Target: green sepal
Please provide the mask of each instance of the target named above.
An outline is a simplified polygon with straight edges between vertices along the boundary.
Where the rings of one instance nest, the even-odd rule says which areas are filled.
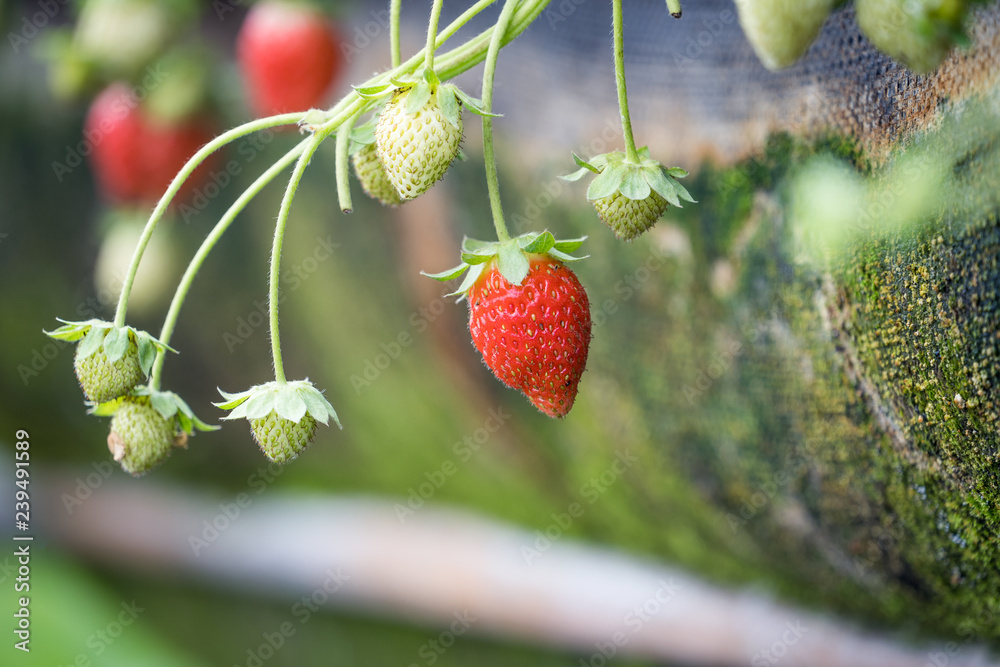
[[[86,336],[92,329],[97,328],[107,329],[113,326],[113,323],[95,319],[84,321],[68,321],[57,318],[63,325],[52,331],[43,331],[47,336],[60,340],[71,342],[75,342]]]
[[[646,177],[646,171],[641,167],[629,165],[625,169],[625,175],[619,188],[621,194],[633,200],[644,200],[650,195],[651,189]]]
[[[125,355],[129,348],[130,338],[128,330],[123,328],[111,327],[105,336],[103,342],[103,348],[109,362],[113,363],[118,361]]]
[[[456,86],[453,86],[455,93],[464,105],[472,112],[480,116],[492,118],[498,118],[503,116],[500,114],[495,114],[487,111],[483,108],[481,100],[473,98]]]
[[[343,427],[333,407],[312,383],[308,379],[300,381],[294,381],[281,383],[274,381],[255,386],[243,392],[232,394],[219,390],[226,401],[215,403],[216,407],[231,411],[221,420],[231,420],[245,418],[250,420],[262,418],[273,412],[282,418],[298,424],[307,413],[317,421],[327,426],[331,418],[341,429]]]
[[[90,329],[79,344],[77,350],[77,354],[79,358],[84,359],[97,352],[101,347],[108,330],[107,328],[99,327],[95,327]]]
[[[664,173],[662,169],[653,170],[645,172],[646,180],[651,188],[666,200],[670,204],[678,208],[682,207],[678,198],[677,184],[675,180]]]
[[[677,167],[670,167],[666,169],[667,173],[672,177],[677,178],[683,178],[688,176],[689,172],[683,168]]]
[[[561,179],[570,182],[575,182],[589,172],[596,174],[600,174],[600,169],[596,166],[582,159],[575,153],[571,153],[575,163],[581,168],[569,174],[560,176]]]
[[[457,290],[445,296],[455,296],[464,297],[481,275],[485,268],[485,263],[471,266],[463,281]]]
[[[564,262],[573,262],[582,260],[588,258],[589,254],[581,257],[574,256],[552,247],[547,254]]]
[[[553,249],[566,253],[572,252],[578,249],[585,242],[588,237],[584,236],[573,239],[556,240],[553,246]],[[551,255],[551,250],[549,252]]]
[[[152,390],[147,385],[141,385],[134,388],[129,396],[137,397],[144,396],[149,398],[150,404],[165,420],[170,421],[176,419],[175,432],[182,431],[189,435],[194,435],[196,431],[206,432],[219,430],[219,425],[209,425],[196,416],[186,402],[173,392]],[[127,397],[125,396],[92,407],[88,413],[97,416],[112,416],[117,410]]]
[[[555,238],[550,232],[546,231],[539,233],[530,233],[518,238],[518,245],[524,252],[540,254],[547,253],[555,244]]]
[[[440,86],[441,82],[438,76],[434,70],[424,68],[422,74],[424,81],[430,85],[433,90]]]
[[[404,109],[406,114],[412,116],[418,113],[421,109],[425,107],[430,100],[432,94],[431,85],[422,81],[408,90]]]
[[[421,275],[443,282],[452,280],[458,277],[471,266],[467,263],[464,262],[456,267],[439,273],[431,274],[421,271]]]
[[[516,238],[500,245],[497,255],[498,269],[501,275],[512,285],[521,285],[530,270],[530,264],[525,250],[521,250]]]
[[[602,171],[591,183],[587,191],[587,198],[592,201],[605,198],[613,194],[618,191],[626,175],[626,166],[618,162],[607,164]]]
[[[392,93],[398,87],[390,83],[372,86],[360,87],[355,87],[354,89],[361,98],[372,100],[379,99]]]
[[[456,87],[452,85],[447,85],[438,87],[437,100],[443,116],[447,122],[455,128],[460,130],[461,112],[459,103],[455,93]]]

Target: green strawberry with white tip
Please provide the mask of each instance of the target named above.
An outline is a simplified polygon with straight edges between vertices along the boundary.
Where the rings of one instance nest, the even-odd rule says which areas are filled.
[[[334,408],[308,379],[303,381],[284,382],[274,381],[255,386],[243,392],[232,394],[220,390],[226,401],[214,404],[219,408],[232,411],[223,420],[246,418],[250,422],[252,434],[263,452],[274,462],[284,463],[297,457],[313,440],[318,422],[328,425],[330,418],[342,428]]]
[[[366,194],[384,205],[392,207],[398,206],[402,202],[395,188],[389,179],[378,155],[376,145],[374,143],[363,146],[352,155],[352,161],[357,178]]]
[[[652,227],[669,205],[681,207],[680,199],[695,202],[684,186],[675,179],[687,176],[687,171],[676,167],[666,168],[650,158],[648,148],[644,147],[637,151],[638,161],[629,159],[625,153],[615,152],[599,155],[586,162],[574,154],[574,159],[581,168],[577,171],[561,178],[568,181],[576,181],[589,172],[598,174],[588,188],[587,195],[601,219],[620,240],[632,241]]]
[[[879,49],[917,73],[926,73],[935,69],[944,59],[954,45],[968,41],[962,26],[968,8],[966,0],[855,0],[857,23],[872,43]]]
[[[74,360],[74,366],[80,385],[89,402],[96,404],[101,404],[126,395],[149,375],[157,353],[170,349],[145,331],[139,331],[127,326],[118,327],[112,323],[95,319],[81,322],[66,322],[54,331],[44,333],[55,339],[73,342],[79,341]]]
[[[793,64],[809,47],[815,39],[837,0],[736,0],[740,24],[760,60],[768,69],[777,70]]]
[[[135,389],[132,394],[95,407],[91,413],[100,416],[112,416],[110,432],[107,441],[113,459],[119,463],[123,470],[137,477],[153,469],[165,460],[175,447],[186,448],[188,437],[198,430],[205,431],[215,430],[219,427],[209,426],[197,418],[183,400],[172,392],[160,392],[144,386]]]

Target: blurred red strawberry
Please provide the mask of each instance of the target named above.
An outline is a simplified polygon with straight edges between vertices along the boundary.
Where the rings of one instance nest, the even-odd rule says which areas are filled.
[[[332,26],[318,9],[306,3],[277,0],[265,0],[256,4],[250,9],[240,30],[237,42],[237,57],[244,76],[251,105],[255,113],[264,116],[305,110],[321,105],[327,90],[342,68],[343,60],[338,52],[336,34]]]
[[[176,174],[194,153],[215,136],[211,127],[202,117],[195,116],[179,121],[160,120],[146,111],[127,85],[117,82],[105,89],[92,103],[85,122],[84,138],[91,148],[89,158],[100,188],[105,197],[115,203],[153,203],[159,200]],[[189,178],[181,192],[182,197],[201,182],[207,171],[203,166]]]

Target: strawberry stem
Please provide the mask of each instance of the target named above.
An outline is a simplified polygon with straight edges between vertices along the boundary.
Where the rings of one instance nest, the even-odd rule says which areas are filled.
[[[342,212],[346,214],[351,213],[353,209],[349,178],[349,160],[350,136],[356,121],[361,114],[358,113],[344,121],[337,130],[336,145],[336,182],[338,199]]]
[[[626,144],[626,152],[629,162],[639,163],[639,159],[633,136],[627,97],[626,82],[624,68],[623,23],[622,10],[622,0],[613,0],[613,22],[614,60],[618,98],[624,136]]]
[[[271,257],[269,283],[269,302],[272,354],[276,381],[280,384],[286,383],[280,346],[278,304],[280,261],[284,234],[292,203],[303,174],[313,155],[321,143],[334,129],[316,131],[306,142],[306,145],[295,166],[282,200],[276,225]]]
[[[680,0],[666,0],[667,7],[670,14],[676,19],[680,19],[682,15],[682,9]]]
[[[504,220],[500,195],[494,143],[492,116],[484,115],[482,119],[483,129],[484,155],[490,203],[493,220],[499,242],[507,241],[510,237]],[[512,16],[519,0],[507,0],[494,27],[486,58],[482,88],[482,107],[488,114],[492,112],[492,100],[497,59]]]
[[[400,35],[399,37],[400,28],[401,0],[391,0],[390,5],[390,41],[391,67],[394,69],[399,67],[401,62],[400,45]]]
[[[256,179],[229,208],[205,239],[190,262],[178,285],[165,318],[160,334],[160,341],[168,345],[176,324],[180,311],[195,277],[210,252],[238,215],[252,199],[282,171],[290,165],[304,150],[309,139],[301,142]],[[152,390],[159,390],[165,356],[165,352],[161,350],[156,357],[148,386]]]
[[[257,131],[281,125],[295,124],[303,117],[305,113],[290,113],[260,119],[246,123],[230,130],[215,138],[200,149],[177,174],[155,208],[146,224],[134,251],[130,266],[123,283],[117,306],[114,323],[119,327],[124,326],[130,293],[136,273],[148,242],[170,203],[190,175],[209,155],[223,146],[237,139]]]
[[[428,71],[433,71],[434,67],[434,55],[437,44],[437,35],[439,20],[443,5],[443,0],[434,0],[431,11],[428,28],[424,64],[424,69]]]

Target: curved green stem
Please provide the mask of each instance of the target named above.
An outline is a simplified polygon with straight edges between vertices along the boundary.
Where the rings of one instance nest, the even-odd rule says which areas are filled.
[[[627,157],[630,162],[638,163],[639,159],[633,136],[627,97],[624,62],[622,0],[613,0],[613,19],[614,59],[618,99],[626,148]]]
[[[670,14],[676,19],[680,19],[682,15],[682,9],[680,0],[666,0],[667,7]]]
[[[282,171],[286,168],[303,152],[309,139],[301,142],[256,179],[229,208],[205,239],[190,262],[178,285],[170,305],[158,339],[165,344],[169,344],[178,316],[195,277],[208,255],[235,219],[251,200]],[[150,389],[159,389],[165,357],[165,353],[161,351],[156,357],[149,384]]]
[[[335,169],[338,200],[343,213],[348,214],[353,211],[349,177],[349,166],[350,158],[349,154],[350,142],[350,136],[360,112],[349,118],[342,123],[337,130],[335,157]]]
[[[252,121],[232,129],[215,138],[199,150],[176,175],[149,218],[134,251],[130,266],[122,287],[117,306],[114,323],[119,327],[124,325],[131,288],[142,257],[149,240],[168,206],[189,176],[209,155],[223,146],[239,138],[257,131],[280,125],[295,124],[304,116],[303,112],[279,115]]]
[[[399,33],[400,29],[401,0],[391,0],[390,5],[390,39],[391,67],[395,69],[399,67],[401,62],[400,47],[400,37]]]
[[[484,155],[492,217],[499,241],[507,241],[510,237],[503,216],[499,187],[492,124],[493,119],[489,116],[482,116]],[[488,113],[492,113],[492,100],[496,65],[502,42],[515,8],[520,0],[506,0],[493,32],[486,57],[482,87],[482,107]]]
[[[443,5],[443,0],[434,0],[431,11],[427,34],[427,42],[424,55],[424,69],[433,73],[434,65],[434,54],[437,47],[437,36],[439,19]]]
[[[282,384],[286,383],[280,346],[278,304],[280,261],[284,234],[292,203],[303,174],[317,148],[328,135],[330,131],[319,131],[309,138],[294,168],[282,200],[276,225],[272,249],[269,282],[269,295],[270,329],[275,378],[278,383]]]

